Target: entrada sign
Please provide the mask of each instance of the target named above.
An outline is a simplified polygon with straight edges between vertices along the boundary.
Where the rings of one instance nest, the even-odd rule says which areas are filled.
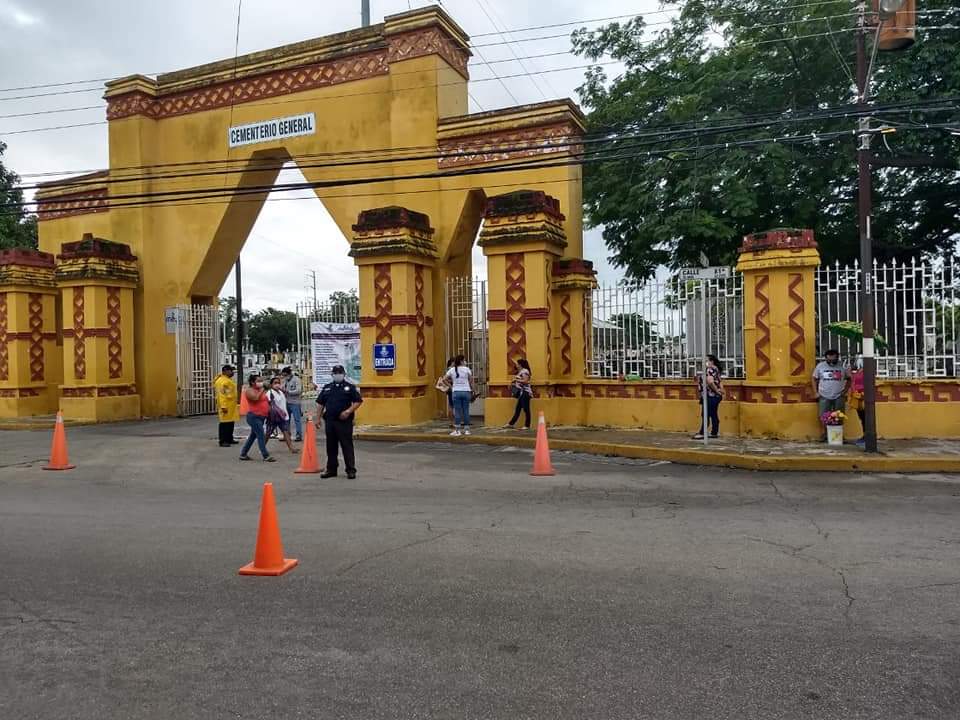
[[[288,138],[316,134],[315,116],[314,112],[305,114],[268,120],[229,128],[228,141],[230,148]]]

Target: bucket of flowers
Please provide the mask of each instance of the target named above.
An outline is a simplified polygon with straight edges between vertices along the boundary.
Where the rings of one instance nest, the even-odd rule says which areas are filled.
[[[843,445],[843,422],[847,416],[841,411],[835,410],[823,413],[820,418],[826,430],[828,444],[833,445]]]

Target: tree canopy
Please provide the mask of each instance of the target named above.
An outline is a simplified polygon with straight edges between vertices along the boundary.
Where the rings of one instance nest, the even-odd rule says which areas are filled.
[[[36,216],[25,212],[21,206],[24,200],[22,191],[19,186],[20,179],[18,175],[4,166],[2,159],[7,146],[0,140],[0,249],[18,247],[37,248],[37,223]]]
[[[623,63],[624,71],[611,80],[600,65],[592,67],[579,91],[593,141],[586,151],[599,159],[584,166],[585,219],[590,226],[600,226],[613,260],[631,279],[647,279],[658,266],[698,265],[701,251],[714,263],[732,263],[744,234],[785,226],[814,228],[824,260],[851,260],[858,255],[855,119],[823,116],[855,102],[854,3],[847,1],[778,4],[769,0],[688,0],[664,29],[659,26],[665,15],[656,15],[648,25],[642,17],[572,34],[574,51],[592,60],[608,57]],[[954,250],[960,231],[960,174],[956,169],[919,168],[875,169],[873,228],[876,255],[880,260]],[[951,0],[923,0],[916,45],[905,51],[877,54],[871,100],[879,106],[896,103],[915,106],[960,95],[960,11]],[[923,124],[960,124],[958,112],[915,109],[877,117],[897,131],[873,142],[877,155],[922,155],[957,160],[958,139],[941,127],[926,129]]]
[[[296,316],[294,312],[279,310],[269,307],[252,315],[249,320],[245,320],[246,333],[252,348],[257,352],[266,353],[276,350],[281,352],[293,349],[296,344]]]

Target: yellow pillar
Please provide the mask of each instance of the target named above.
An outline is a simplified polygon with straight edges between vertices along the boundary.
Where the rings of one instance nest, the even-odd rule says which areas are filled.
[[[57,408],[57,388],[62,373],[59,354],[56,348],[56,286],[53,255],[33,250],[13,249],[0,251],[0,417],[21,417],[52,414]]]
[[[489,383],[485,414],[486,424],[499,424],[509,419],[514,404],[510,394],[510,382],[515,373],[515,361],[525,357],[531,365],[536,387],[546,388],[552,381],[559,358],[554,357],[552,338],[552,267],[567,246],[563,225],[564,219],[556,199],[540,191],[522,190],[490,198],[485,209],[483,228],[478,242],[488,260]]]
[[[85,235],[82,241],[63,244],[56,268],[56,276],[62,299],[64,382],[61,392],[61,407],[66,418],[107,421],[140,418],[140,400],[135,382],[133,293],[139,282],[137,259],[131,252],[129,246]]]
[[[434,320],[431,310],[435,267],[437,254],[428,215],[394,206],[361,212],[354,228],[350,254],[359,268],[362,371],[360,386],[365,400],[361,415],[362,423],[401,425],[424,422],[436,416],[436,401],[433,376]],[[392,370],[376,369],[374,362],[375,344],[395,346],[396,367]]]
[[[814,272],[820,261],[813,230],[778,229],[745,236],[737,268],[743,273],[745,378],[740,395],[740,411],[741,435],[808,438],[819,432],[815,412],[806,405],[813,400],[809,387],[815,361],[815,311]]]
[[[579,385],[586,378],[586,361],[590,354],[592,303],[592,291],[597,284],[592,262],[580,259],[567,258],[553,262],[552,283],[554,383],[551,394],[558,399],[576,398],[580,395]],[[579,424],[585,421],[581,414],[582,404],[577,402],[558,405],[559,415],[551,419],[566,424]]]

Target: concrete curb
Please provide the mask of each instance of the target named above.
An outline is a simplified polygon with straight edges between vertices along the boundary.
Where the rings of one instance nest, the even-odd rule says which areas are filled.
[[[819,457],[796,455],[739,455],[731,452],[635,445],[574,440],[550,439],[551,449],[638,459],[661,460],[686,465],[713,466],[762,471],[931,473],[960,473],[960,456],[841,456]],[[535,439],[531,437],[493,436],[474,435],[455,439],[445,435],[424,433],[357,432],[356,437],[360,440],[383,442],[437,442],[494,446],[535,447]]]

